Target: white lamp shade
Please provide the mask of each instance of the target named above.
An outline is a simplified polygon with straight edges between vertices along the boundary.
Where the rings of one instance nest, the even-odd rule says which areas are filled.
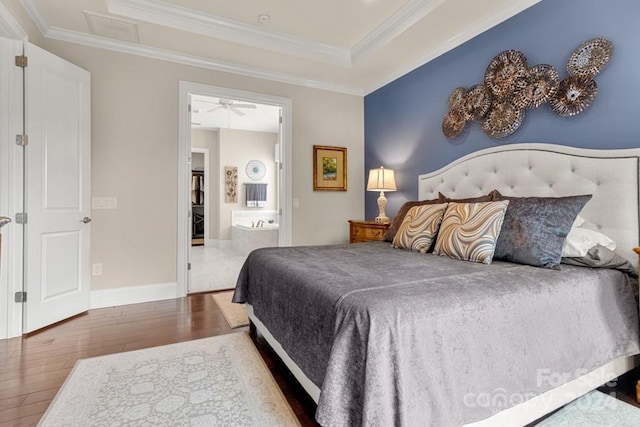
[[[369,173],[369,177],[367,187],[367,191],[396,191],[396,187],[395,176],[394,170],[381,167],[376,169],[371,169]]]

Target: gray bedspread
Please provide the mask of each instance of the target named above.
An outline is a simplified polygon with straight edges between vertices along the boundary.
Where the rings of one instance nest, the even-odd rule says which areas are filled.
[[[569,380],[617,358],[639,353],[638,307],[632,289],[638,282],[617,270],[565,266],[559,271],[502,262],[486,265],[394,249],[384,242],[347,245],[258,249],[250,254],[241,271],[233,300],[252,304],[255,314],[280,343],[291,358],[321,390],[315,419],[324,426],[458,426],[485,418],[558,385],[558,378]]]

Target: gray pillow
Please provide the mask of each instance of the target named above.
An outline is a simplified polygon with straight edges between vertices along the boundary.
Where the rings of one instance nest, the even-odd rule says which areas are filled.
[[[547,268],[558,268],[562,258],[562,247],[565,239],[576,217],[586,203],[591,199],[592,195],[585,195],[553,198],[549,197],[506,197],[495,191],[495,200],[510,200],[496,246],[494,259]]]
[[[498,192],[495,190],[488,194],[475,197],[463,198],[450,198],[440,192],[438,194],[438,199],[442,202],[468,203],[479,203],[484,202],[495,201],[494,196],[494,191]]]

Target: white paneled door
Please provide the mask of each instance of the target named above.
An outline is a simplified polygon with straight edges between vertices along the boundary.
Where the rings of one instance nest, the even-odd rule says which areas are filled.
[[[29,61],[25,71],[25,122],[28,144],[25,148],[25,210],[27,214],[25,260],[25,288],[27,295],[24,313],[23,333],[30,332],[85,311],[89,308],[90,284],[90,167],[91,163],[90,142],[90,73],[29,43],[25,43],[25,53]]]

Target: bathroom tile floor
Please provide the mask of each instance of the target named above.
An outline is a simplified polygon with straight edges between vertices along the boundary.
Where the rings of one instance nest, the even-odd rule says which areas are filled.
[[[239,253],[230,248],[224,248],[200,246],[191,246],[191,280],[189,286],[189,293],[205,292],[216,290],[234,288],[241,268],[247,256]]]

